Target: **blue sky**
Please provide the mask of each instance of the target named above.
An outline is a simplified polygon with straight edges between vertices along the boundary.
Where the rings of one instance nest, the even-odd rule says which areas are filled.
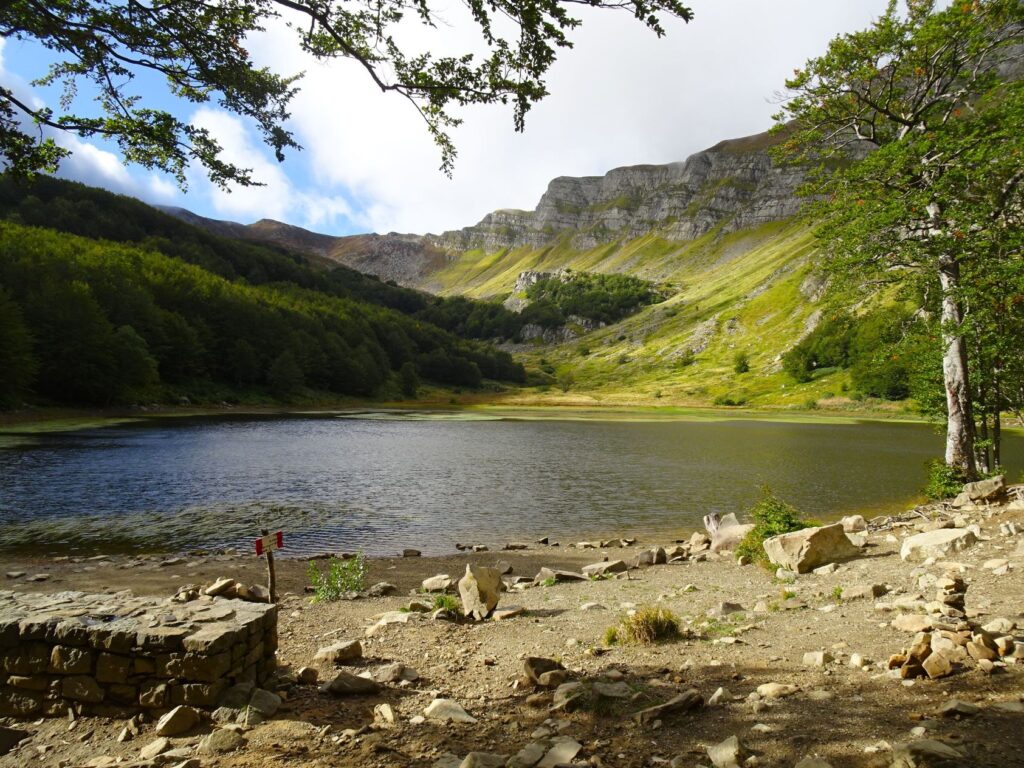
[[[318,63],[301,53],[284,25],[273,26],[246,43],[257,61],[285,75],[305,71],[289,125],[305,151],[292,153],[279,165],[248,124],[216,106],[177,103],[154,76],[143,82],[147,105],[167,109],[214,132],[232,160],[252,169],[267,186],[223,192],[208,182],[198,169],[190,173],[188,194],[179,191],[171,178],[142,169],[124,167],[113,143],[64,138],[74,155],[62,165],[61,175],[161,204],[180,205],[205,216],[248,222],[269,217],[333,235],[370,231],[435,232],[470,225],[497,208],[533,208],[551,178],[561,175],[596,175],[621,165],[675,162],[718,141],[767,129],[774,109],[773,96],[793,69],[824,49],[832,35],[862,27],[885,8],[886,0],[775,0],[691,0],[697,16],[692,24],[670,23],[668,36],[659,40],[622,13],[587,13],[574,50],[564,53],[551,72],[548,97],[528,115],[525,135],[513,132],[510,110],[499,106],[465,110],[465,124],[453,134],[460,153],[451,181],[438,171],[439,154],[412,108],[397,97],[382,95],[351,62]],[[34,44],[0,39],[0,82],[56,108],[59,95],[54,89],[34,89],[27,83],[44,72],[50,53]],[[428,48],[471,49],[475,41],[467,24],[460,23],[461,5],[439,6],[451,23],[416,40]],[[75,108],[93,109],[87,92],[77,98]]]

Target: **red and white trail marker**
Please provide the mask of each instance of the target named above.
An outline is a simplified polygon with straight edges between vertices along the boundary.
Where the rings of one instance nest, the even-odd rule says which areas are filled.
[[[269,553],[284,547],[282,530],[275,533],[263,536],[255,540],[255,551],[257,556],[262,556],[265,551]]]
[[[261,537],[255,540],[255,549],[257,557],[266,554],[268,573],[268,590],[271,603],[276,603],[276,577],[274,563],[274,551],[283,548],[283,534],[280,530],[271,535],[268,530],[264,528],[260,531]]]

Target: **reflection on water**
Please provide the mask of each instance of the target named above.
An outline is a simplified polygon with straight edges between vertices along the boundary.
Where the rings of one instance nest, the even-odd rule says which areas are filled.
[[[622,423],[395,417],[352,413],[343,418],[316,415],[282,418],[213,418],[148,422],[41,436],[0,449],[0,548],[37,548],[43,551],[125,551],[246,546],[260,525],[286,530],[288,554],[361,549],[371,554],[392,554],[409,545],[430,554],[451,552],[456,541],[496,543],[544,535],[566,542],[603,534],[672,535],[696,527],[707,512],[739,512],[754,500],[763,482],[807,514],[822,519],[852,511],[887,512],[909,502],[923,482],[923,463],[941,450],[942,440],[929,426],[893,424],[819,425],[751,421]],[[1004,450],[1012,469],[1019,472],[1023,441],[1014,435]]]

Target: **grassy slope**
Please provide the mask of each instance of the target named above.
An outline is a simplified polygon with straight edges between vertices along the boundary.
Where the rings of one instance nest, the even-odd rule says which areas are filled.
[[[723,236],[713,232],[691,243],[669,242],[655,233],[627,242],[611,242],[586,251],[573,250],[566,238],[546,248],[505,250],[490,254],[471,250],[430,277],[445,294],[465,294],[479,299],[507,295],[520,272],[529,269],[550,271],[561,267],[602,272],[625,272],[671,285],[671,298],[621,322],[593,332],[567,344],[538,347],[524,353],[527,364],[536,367],[543,361],[572,372],[573,382],[567,393],[556,387],[532,389],[511,399],[519,403],[708,405],[725,397],[756,407],[805,409],[817,405],[851,410],[896,408],[877,403],[854,405],[842,396],[847,374],[838,372],[801,385],[782,372],[778,357],[803,335],[810,314],[820,308],[800,291],[814,256],[813,237],[806,226],[792,222],[780,222]],[[707,334],[707,345],[691,365],[681,365],[686,349],[694,346],[702,332]],[[750,355],[750,372],[734,373],[734,356],[741,350]]]

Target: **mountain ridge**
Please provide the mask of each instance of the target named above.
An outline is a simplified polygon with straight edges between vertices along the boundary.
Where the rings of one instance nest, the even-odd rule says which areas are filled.
[[[555,176],[533,210],[497,209],[473,225],[436,234],[373,233],[335,237],[267,219],[247,225],[202,217],[181,208],[161,206],[162,210],[221,234],[273,244],[314,255],[407,286],[439,292],[450,286],[440,285],[433,277],[470,251],[492,254],[506,249],[547,247],[567,238],[571,248],[587,250],[606,242],[632,240],[655,231],[667,241],[684,244],[715,230],[723,235],[792,217],[800,207],[795,192],[804,175],[799,168],[777,166],[767,152],[779,139],[768,131],[744,137],[724,140],[681,161],[616,167],[599,176]]]

